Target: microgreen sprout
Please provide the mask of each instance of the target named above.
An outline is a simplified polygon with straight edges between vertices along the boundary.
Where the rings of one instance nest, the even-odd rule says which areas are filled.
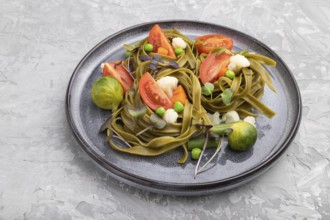
[[[135,135],[138,136],[147,131],[153,128],[158,129],[163,129],[166,125],[166,121],[161,118],[155,113],[154,113],[150,115],[149,119],[151,123],[151,125],[142,130]]]

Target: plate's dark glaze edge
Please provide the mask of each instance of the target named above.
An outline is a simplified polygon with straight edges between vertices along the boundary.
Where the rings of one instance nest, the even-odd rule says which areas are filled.
[[[301,119],[301,97],[297,83],[291,72],[283,60],[273,51],[266,45],[258,40],[242,32],[223,26],[211,23],[197,21],[183,20],[165,20],[163,21],[149,22],[132,26],[124,29],[111,35],[103,40],[95,46],[84,56],[75,69],[71,77],[67,88],[66,101],[66,114],[69,125],[76,139],[83,149],[93,160],[110,174],[116,178],[129,183],[134,186],[152,191],[166,194],[185,195],[198,195],[227,190],[235,187],[241,184],[251,180],[265,171],[272,166],[276,160],[281,156],[290,145],[294,138],[298,130]],[[292,131],[286,139],[283,145],[266,160],[254,168],[248,171],[233,177],[219,181],[209,182],[206,184],[193,184],[189,185],[185,184],[169,184],[165,182],[161,182],[139,177],[125,171],[117,168],[105,161],[93,151],[92,152],[88,145],[79,134],[78,130],[73,121],[70,110],[70,100],[71,94],[70,89],[78,70],[82,64],[90,55],[92,53],[103,44],[110,39],[127,31],[142,27],[148,25],[154,24],[156,23],[160,24],[185,23],[192,23],[208,25],[236,32],[254,41],[265,49],[271,54],[278,59],[292,78],[298,98],[298,110],[295,123]]]

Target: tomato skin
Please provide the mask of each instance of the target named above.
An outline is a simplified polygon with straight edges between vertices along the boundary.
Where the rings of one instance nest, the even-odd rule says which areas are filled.
[[[215,53],[210,54],[202,63],[200,67],[199,74],[201,81],[203,84],[208,83],[206,82],[212,83],[218,80],[220,76],[224,76],[226,71],[227,71],[227,67],[229,64],[231,55],[230,55],[225,52],[221,53],[223,54],[218,55]]]
[[[102,75],[105,76],[111,76],[118,80],[125,92],[130,89],[134,82],[133,81],[132,77],[131,77],[129,72],[125,69],[122,61],[119,65],[118,63],[121,61],[116,61],[114,62],[109,62],[104,64]]]
[[[167,109],[172,108],[172,103],[165,93],[159,86],[152,76],[147,72],[141,77],[138,87],[138,90],[142,99],[146,105],[155,111],[155,110],[160,107],[164,107],[167,111]]]
[[[206,35],[200,36],[196,38],[197,42],[196,41],[195,45],[197,48],[199,53],[208,53],[213,49],[217,47],[223,47],[229,50],[232,50],[233,46],[233,40],[226,35],[220,34],[209,34],[211,35]],[[199,43],[202,42],[203,42],[203,44]]]
[[[153,52],[157,53],[159,47],[161,47],[167,50],[168,51],[167,56],[169,56],[175,58],[176,58],[176,56],[168,38],[166,36],[164,32],[157,23],[152,28],[149,33],[148,42],[153,45]]]

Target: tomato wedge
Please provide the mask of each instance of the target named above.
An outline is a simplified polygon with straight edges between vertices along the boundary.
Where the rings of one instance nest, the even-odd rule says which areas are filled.
[[[201,81],[203,84],[208,83],[206,82],[212,83],[218,80],[219,77],[224,76],[226,71],[227,71],[227,67],[229,64],[231,55],[230,55],[225,52],[221,53],[223,54],[218,55],[215,53],[210,54],[202,63],[200,67],[199,74]]]
[[[117,61],[113,62],[109,62],[104,64],[102,76],[111,76],[118,80],[125,92],[130,89],[133,84],[133,80],[128,71],[124,68],[123,63],[124,62]]]
[[[172,103],[165,93],[159,86],[152,76],[147,72],[141,77],[138,87],[138,90],[144,103],[148,106],[153,110],[155,111],[156,109],[160,107],[165,107],[163,108],[168,109],[172,107]]]
[[[217,47],[223,47],[229,49],[227,50],[232,50],[233,46],[233,40],[226,35],[220,34],[209,34],[211,35],[206,35],[198,37],[194,40],[196,40],[195,46],[197,47],[199,53],[208,53],[213,49]]]
[[[157,23],[152,28],[149,33],[148,42],[153,45],[153,52],[157,53],[159,47],[161,47],[167,50],[167,56],[169,56],[175,58],[176,58],[176,56],[168,38],[166,36],[164,32]]]

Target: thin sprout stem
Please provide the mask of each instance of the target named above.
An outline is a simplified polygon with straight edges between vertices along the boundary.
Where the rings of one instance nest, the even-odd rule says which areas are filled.
[[[130,69],[130,63],[131,55],[129,55],[127,61],[127,66],[126,70],[129,72],[131,72]]]
[[[130,62],[131,56],[129,56],[127,60],[128,60],[127,63],[127,69],[124,65],[123,68],[128,71],[129,75],[132,79],[134,82],[135,78],[130,70]]]
[[[209,132],[207,130],[205,140],[202,151],[197,163],[196,168],[195,166],[194,178],[196,178],[198,172],[198,168],[201,161],[201,159],[203,155],[205,150],[208,143],[209,136]]]
[[[197,174],[203,172],[203,171],[208,164],[212,161],[219,152],[221,150],[223,143],[223,139],[221,139],[219,144],[218,145],[216,150],[210,159],[198,170]]]
[[[147,127],[136,134],[136,136],[138,136],[143,133],[147,131],[148,130],[154,126],[152,124],[151,126]]]
[[[122,137],[120,137],[122,136],[118,133],[111,127],[111,129],[110,130],[118,136],[118,138],[122,141],[130,148],[133,147]]]

